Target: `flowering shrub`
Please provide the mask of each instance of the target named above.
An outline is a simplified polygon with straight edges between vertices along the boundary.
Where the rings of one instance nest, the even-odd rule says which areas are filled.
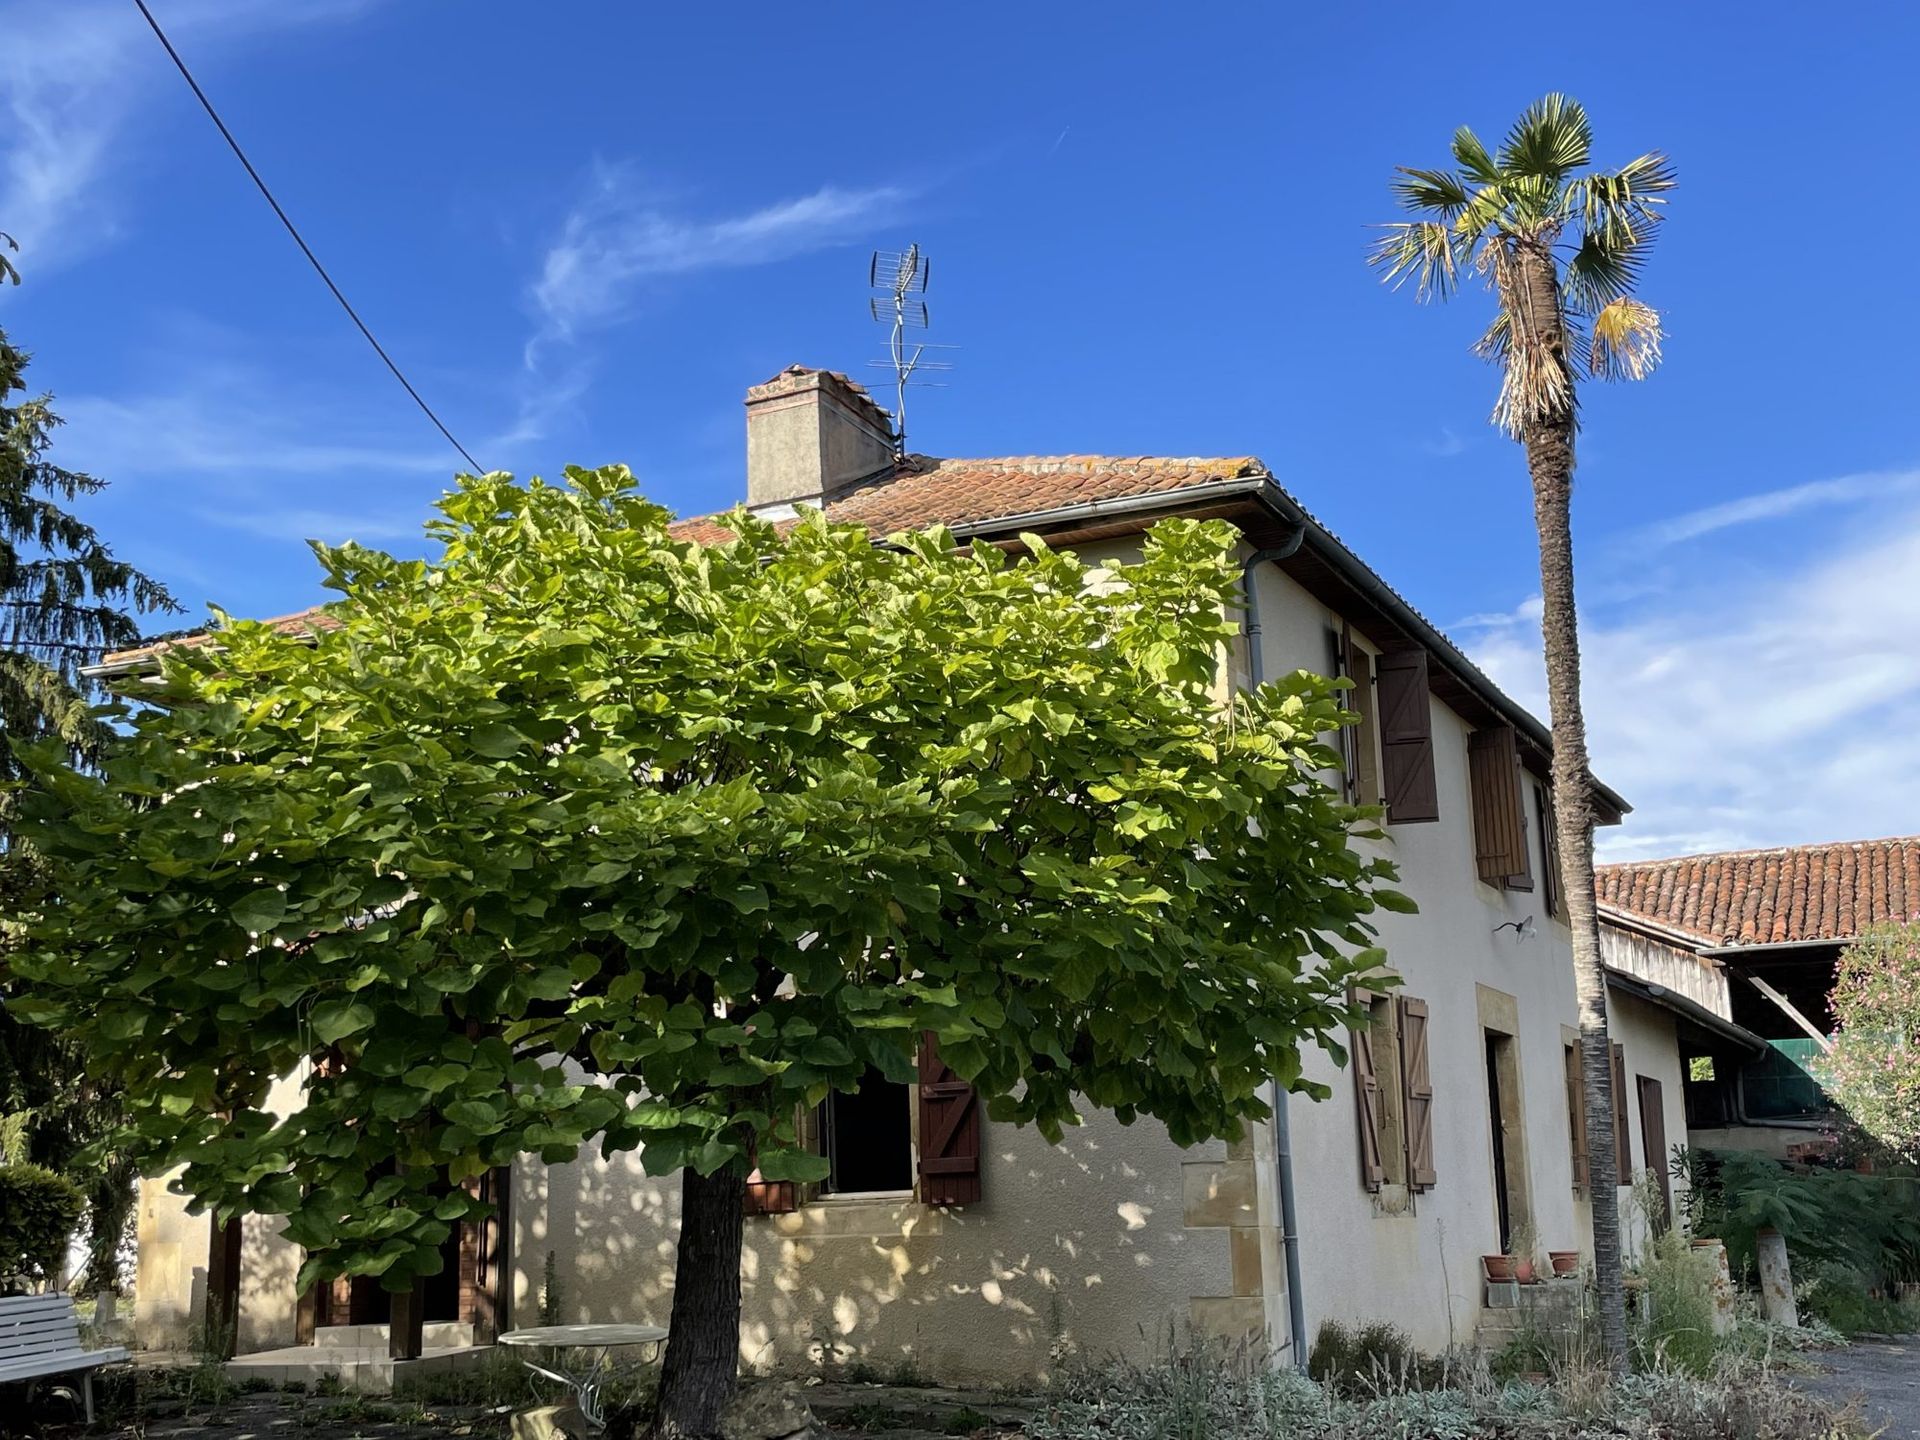
[[[1865,1134],[1903,1160],[1920,1161],[1920,922],[1872,927],[1845,950],[1839,960],[1831,1001],[1836,1027],[1831,1049],[1819,1063],[1817,1076],[1833,1100]]]

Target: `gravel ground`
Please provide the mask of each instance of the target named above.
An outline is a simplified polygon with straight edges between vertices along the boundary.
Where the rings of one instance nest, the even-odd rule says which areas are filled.
[[[1826,1367],[1828,1373],[1795,1382],[1802,1388],[1825,1397],[1841,1401],[1858,1396],[1871,1423],[1884,1427],[1884,1440],[1920,1440],[1920,1339],[1904,1338],[1894,1340],[1858,1342],[1844,1349],[1809,1357]]]

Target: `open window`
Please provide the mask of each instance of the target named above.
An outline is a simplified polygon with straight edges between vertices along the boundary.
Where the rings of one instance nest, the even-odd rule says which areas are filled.
[[[894,1082],[876,1069],[868,1069],[856,1091],[833,1094],[818,1107],[796,1118],[801,1143],[829,1161],[829,1176],[817,1185],[765,1180],[756,1170],[749,1174],[745,1198],[746,1214],[789,1214],[809,1200],[821,1195],[902,1197],[915,1194],[924,1205],[964,1206],[981,1200],[983,1119],[975,1088],[945,1065],[933,1035],[923,1035],[917,1057],[917,1083]]]
[[[1336,740],[1342,763],[1342,787],[1347,803],[1372,806],[1381,803],[1381,786],[1379,770],[1372,657],[1353,639],[1350,628],[1343,625],[1340,629],[1327,631],[1331,677],[1349,679],[1353,684],[1341,694],[1342,707],[1360,716],[1357,724],[1342,728]]]
[[[827,1195],[909,1193],[914,1185],[913,1085],[890,1081],[877,1069],[869,1068],[855,1092],[834,1092],[819,1108],[817,1121],[820,1149],[832,1167],[820,1190]]]

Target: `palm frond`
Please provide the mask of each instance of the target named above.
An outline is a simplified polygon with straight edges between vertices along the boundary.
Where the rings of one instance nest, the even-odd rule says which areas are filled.
[[[1621,297],[1606,305],[1594,315],[1587,363],[1592,374],[1610,380],[1642,380],[1660,363],[1663,332],[1658,312],[1637,299]]]
[[[1466,205],[1454,218],[1454,228],[1457,241],[1468,244],[1476,237],[1509,229],[1507,219],[1511,206],[1508,195],[1500,185],[1490,184],[1477,187]]]
[[[1588,230],[1583,233],[1580,246],[1566,265],[1563,274],[1563,299],[1569,311],[1584,316],[1594,316],[1609,304],[1629,294],[1638,281],[1645,246],[1633,245],[1617,248],[1607,243],[1598,232]]]
[[[1467,176],[1483,187],[1497,185],[1505,178],[1483,143],[1469,127],[1463,126],[1456,130],[1451,143],[1451,152],[1456,162]]]
[[[1588,175],[1568,185],[1566,197],[1568,213],[1579,215],[1584,229],[1617,249],[1646,244],[1663,215],[1664,195],[1678,184],[1676,170],[1662,152],[1649,152],[1613,172]]]
[[[1369,252],[1368,263],[1384,269],[1383,281],[1396,290],[1412,279],[1416,282],[1416,299],[1422,302],[1432,299],[1445,300],[1458,286],[1458,257],[1455,239],[1445,222],[1431,221],[1396,222],[1383,227],[1384,232]]]
[[[1503,308],[1499,308],[1488,328],[1473,344],[1471,353],[1492,364],[1504,365],[1510,352],[1511,342],[1511,318]]]
[[[1466,183],[1460,175],[1447,171],[1397,167],[1396,176],[1390,186],[1403,209],[1415,212],[1433,212],[1451,221],[1472,199]]]
[[[19,271],[3,251],[0,251],[0,283],[9,282],[17,286],[21,279]],[[13,237],[5,232],[0,232],[0,242],[6,249],[17,253],[19,248]]]
[[[1498,158],[1500,168],[1511,175],[1560,182],[1568,173],[1588,163],[1591,149],[1591,128],[1584,107],[1577,101],[1556,91],[1529,106],[1503,142]]]

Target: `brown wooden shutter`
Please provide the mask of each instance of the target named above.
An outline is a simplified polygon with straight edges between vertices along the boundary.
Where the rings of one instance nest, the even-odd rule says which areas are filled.
[[[930,1033],[923,1035],[919,1059],[919,1178],[921,1202],[932,1205],[957,1206],[978,1202],[982,1196],[982,1147],[980,1105],[973,1086],[953,1073],[940,1058],[937,1039]]]
[[[1623,1048],[1618,1042],[1612,1045],[1612,1088],[1616,1159],[1616,1182],[1620,1185],[1630,1185],[1633,1179]]]
[[[1383,653],[1377,660],[1377,691],[1380,715],[1383,787],[1388,823],[1433,822],[1439,819],[1426,653],[1418,649]]]
[[[1357,1111],[1359,1164],[1363,1187],[1370,1192],[1380,1191],[1384,1180],[1384,1167],[1381,1148],[1380,1103],[1378,1078],[1372,1051],[1372,1033],[1370,1024],[1364,1023],[1350,1032]]]
[[[1542,834],[1543,884],[1543,905],[1548,918],[1557,918],[1561,912],[1561,894],[1562,880],[1555,808],[1553,804],[1551,790],[1545,785],[1535,784],[1535,791]]]
[[[1658,1176],[1663,1206],[1662,1223],[1670,1223],[1672,1211],[1671,1183],[1667,1160],[1662,1087],[1658,1078],[1637,1075],[1638,1096],[1643,1142],[1643,1157],[1646,1167]]]
[[[1500,888],[1532,889],[1532,880],[1525,812],[1525,796],[1514,728],[1508,724],[1473,731],[1469,741],[1469,764],[1478,875],[1482,881]]]
[[[1575,1188],[1589,1184],[1589,1172],[1584,1080],[1580,1047],[1576,1044],[1564,1045],[1565,1088],[1570,1127],[1573,1182]]]
[[[1399,1000],[1400,1038],[1408,1160],[1408,1184],[1417,1191],[1434,1187],[1437,1177],[1432,1121],[1433,1095],[1429,1054],[1429,1009],[1426,1001],[1402,995]]]

